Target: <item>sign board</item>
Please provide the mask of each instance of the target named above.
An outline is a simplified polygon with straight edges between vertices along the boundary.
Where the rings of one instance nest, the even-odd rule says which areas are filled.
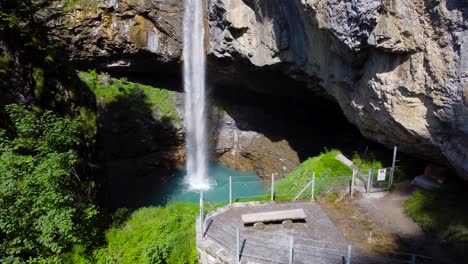
[[[379,169],[378,172],[377,181],[385,181],[386,175],[386,169]]]

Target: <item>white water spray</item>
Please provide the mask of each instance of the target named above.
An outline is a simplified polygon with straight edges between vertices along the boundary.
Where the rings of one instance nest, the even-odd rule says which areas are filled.
[[[207,149],[206,134],[205,90],[206,80],[205,74],[206,62],[204,47],[205,32],[204,23],[203,0],[185,0],[185,8],[183,25],[184,35],[183,48],[184,70],[185,110],[186,146],[187,150],[186,155],[186,164],[187,174],[185,181],[191,190],[208,190],[210,187],[208,175]]]

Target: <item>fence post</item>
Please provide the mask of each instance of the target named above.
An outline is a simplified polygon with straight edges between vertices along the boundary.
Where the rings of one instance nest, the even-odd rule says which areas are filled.
[[[411,257],[411,264],[416,264],[416,255],[412,254]]]
[[[346,264],[351,264],[351,254],[352,246],[350,245],[348,245],[347,254],[346,260]]]
[[[354,191],[355,178],[357,173],[357,170],[353,170],[352,179],[351,178],[350,194],[352,198]]]
[[[229,176],[229,204],[232,204],[232,176]]]
[[[369,194],[370,190],[370,187],[372,175],[373,172],[372,169],[369,169],[369,173],[368,177],[367,182],[366,194]]]
[[[315,201],[314,195],[315,193],[315,172],[313,172],[312,180],[311,189],[311,201]]]
[[[272,174],[271,187],[271,201],[275,200],[274,199],[274,186],[275,178],[274,174]]]
[[[201,190],[200,193],[200,225],[201,237],[203,240],[204,236],[204,205],[203,190]]]
[[[239,264],[240,262],[240,230],[238,226],[236,229],[236,263]]]
[[[393,182],[394,174],[395,170],[395,166],[397,153],[397,146],[394,146],[394,150],[393,154],[392,165],[390,179],[390,186],[392,186]]]
[[[289,264],[292,264],[293,262],[294,249],[293,246],[293,237],[290,237],[290,241],[289,256]]]

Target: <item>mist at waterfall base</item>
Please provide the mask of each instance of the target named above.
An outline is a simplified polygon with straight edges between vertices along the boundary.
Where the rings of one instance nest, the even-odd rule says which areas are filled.
[[[233,193],[238,197],[260,196],[264,195],[263,187],[263,183],[254,172],[241,172],[230,169],[223,165],[216,162],[209,162],[207,169],[210,181],[212,185],[210,190],[204,193],[204,198],[210,202],[221,203],[229,201],[229,177],[231,176],[233,181],[234,191]],[[188,190],[185,181],[186,170],[183,169],[175,173],[172,177],[167,177],[165,182],[160,185],[165,187],[154,193],[153,193],[149,202],[150,205],[163,205],[172,202],[189,202],[198,203],[200,198],[200,191],[196,190]]]
[[[184,33],[183,50],[184,67],[183,68],[185,97],[185,115],[184,119],[186,139],[186,168],[187,172],[185,180],[188,190],[208,190],[214,184],[210,182],[207,174],[208,170],[206,120],[206,104],[205,100],[206,72],[206,62],[204,46],[204,42],[205,38],[203,1],[185,0],[184,11],[183,29]]]

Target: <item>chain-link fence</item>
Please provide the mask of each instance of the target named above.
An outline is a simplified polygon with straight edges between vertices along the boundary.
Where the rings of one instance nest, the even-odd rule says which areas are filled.
[[[379,169],[370,169],[360,170],[356,172],[354,186],[354,190],[364,193],[370,193],[386,191],[390,189],[393,183],[394,172],[392,168],[381,168]]]
[[[230,202],[237,202],[255,200],[266,200],[270,199],[269,194],[271,190],[272,181],[270,180],[273,178],[267,178],[263,180],[256,176],[239,176],[234,178],[230,177],[230,197],[228,197]]]
[[[292,177],[281,178],[276,175],[259,177],[255,175],[230,177],[228,183],[201,194],[200,204],[201,233],[225,248],[233,254],[238,263],[256,262],[261,263],[298,263],[335,264],[362,264],[366,263],[387,264],[407,263],[412,264],[422,264],[431,263],[431,259],[423,256],[400,253],[392,253],[368,254],[362,249],[348,245],[319,241],[293,236],[282,236],[258,230],[241,228],[232,224],[221,223],[211,217],[204,219],[205,214],[225,205],[235,202],[293,200],[313,200],[319,198],[335,199],[342,196],[356,192],[368,193],[388,190],[393,185],[393,169],[388,167],[383,169],[370,169],[354,171],[327,171],[320,174],[308,172]]]
[[[319,197],[327,197],[332,200],[354,192],[369,193],[381,191],[385,191],[391,188],[393,175],[391,167],[382,169],[371,169],[349,172],[327,171],[320,174],[312,173],[305,173],[296,177],[289,177],[278,179],[278,176],[273,175],[269,177],[264,176],[260,178],[257,175],[229,177],[229,181],[223,185],[212,189],[204,193],[204,201],[208,203],[205,209],[205,212],[209,207],[215,208],[219,205],[225,205],[226,203],[256,201],[314,200]]]
[[[371,263],[380,264],[423,264],[432,263],[430,258],[418,255],[395,252],[382,252],[364,253],[366,250],[356,247],[350,245],[316,240],[289,235],[268,232],[251,228],[247,229],[238,227],[221,222],[213,218],[208,218],[205,234],[205,237],[211,239],[229,251],[239,263],[248,263],[252,262],[259,263],[303,263],[326,264],[367,264]]]

